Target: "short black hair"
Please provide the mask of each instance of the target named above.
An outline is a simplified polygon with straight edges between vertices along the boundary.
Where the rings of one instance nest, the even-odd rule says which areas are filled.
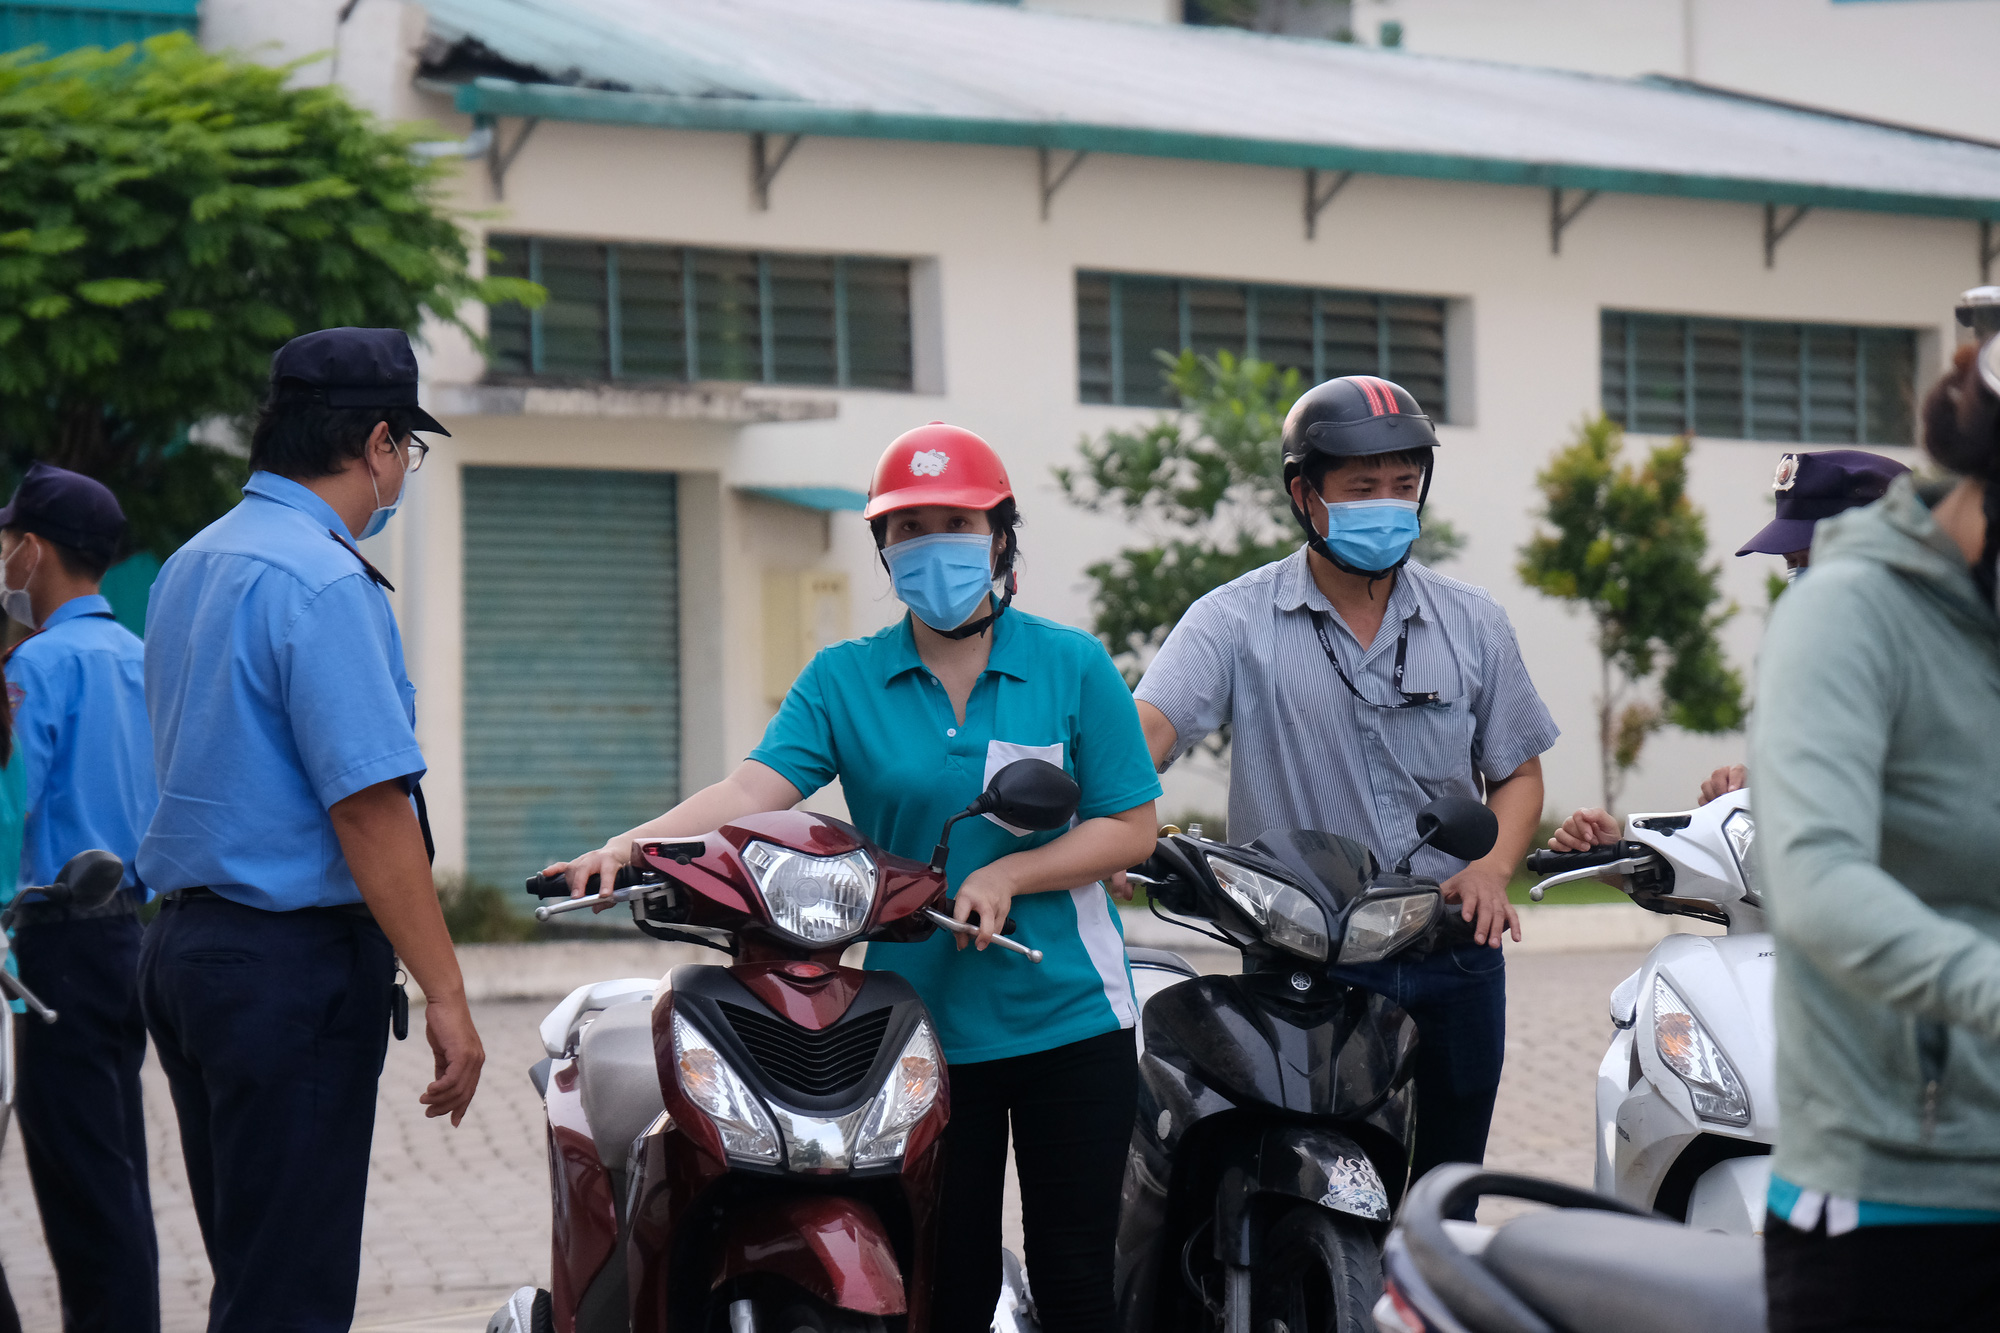
[[[64,570],[70,577],[100,582],[112,564],[108,557],[96,555],[36,533],[55,553]],[[26,528],[10,527],[3,530],[13,533],[17,539],[29,534]]]
[[[1013,571],[1019,550],[1016,532],[1023,522],[1016,500],[1009,495],[985,512],[991,533],[1005,533],[1005,540],[995,567],[995,578],[1004,578]],[[886,560],[881,553],[885,545],[889,515],[885,513],[870,520],[870,526],[878,552],[878,558],[887,570]]]
[[[322,392],[292,380],[276,386],[261,406],[251,441],[250,468],[296,479],[309,479],[337,474],[350,459],[360,458],[377,423],[387,423],[392,439],[400,443],[414,433],[417,418],[414,409],[398,407],[331,407]]]
[[[1317,451],[1309,453],[1301,465],[1300,474],[1314,492],[1322,490],[1325,477],[1350,465],[1402,464],[1424,469],[1431,465],[1430,449],[1413,449],[1366,456],[1336,456]]]

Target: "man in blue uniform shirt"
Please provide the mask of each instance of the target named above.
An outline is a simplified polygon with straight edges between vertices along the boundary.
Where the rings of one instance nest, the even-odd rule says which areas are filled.
[[[271,388],[253,435],[245,500],[167,560],[151,593],[144,665],[162,799],[139,852],[140,874],[166,899],[146,938],[139,969],[146,1021],[173,1092],[191,1190],[214,1275],[208,1333],[347,1329],[352,1319],[377,1088],[391,1022],[397,958],[422,988],[437,1078],[419,1098],[431,1116],[463,1117],[484,1059],[432,881],[417,782],[425,769],[414,732],[414,698],[384,580],[355,547],[386,525],[427,448],[412,432],[447,432],[418,406],[415,356],[401,331],[340,328],[294,338],[274,356]]]
[[[0,608],[33,632],[6,657],[5,676],[24,767],[26,816],[19,884],[51,884],[67,859],[87,849],[106,849],[126,861],[126,890],[99,909],[77,910],[27,899],[14,945],[23,981],[62,1016],[54,1027],[29,1018],[18,1024],[21,1077],[16,1101],[26,1158],[58,1284],[67,1333],[159,1329],[158,1260],[149,1193],[140,1076],[146,1041],[136,985],[141,932],[136,909],[147,895],[132,867],[156,801],[152,745],[145,711],[142,643],[116,622],[98,586],[123,537],[126,519],[111,492],[95,480],[43,463],[32,465],[0,516]]]

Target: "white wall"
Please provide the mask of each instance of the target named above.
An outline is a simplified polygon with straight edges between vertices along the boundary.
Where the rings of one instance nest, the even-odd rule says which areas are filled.
[[[1410,51],[1620,75],[1659,73],[1974,137],[2000,139],[2000,101],[1994,95],[1990,72],[2000,49],[2000,0],[1510,0],[1353,0],[1354,28],[1364,40],[1373,41],[1383,18],[1403,22],[1403,47]]]

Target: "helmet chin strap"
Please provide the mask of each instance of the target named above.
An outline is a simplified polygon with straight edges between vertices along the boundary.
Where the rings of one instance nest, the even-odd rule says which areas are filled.
[[[1360,569],[1339,557],[1327,544],[1324,537],[1310,520],[1309,514],[1294,501],[1290,506],[1292,514],[1307,536],[1307,547],[1344,573],[1369,580],[1371,584],[1375,581],[1385,578],[1399,569],[1409,560],[1413,547],[1406,549],[1402,557],[1389,567],[1379,570]],[[1432,466],[1427,463],[1424,468],[1418,504],[1420,516],[1427,500],[1432,478]],[[1327,503],[1321,498],[1323,506]]]
[[[960,640],[977,635],[983,635],[1007,609],[1016,591],[1017,578],[1010,570],[1001,599],[989,614],[951,630],[935,630],[939,635],[952,640]]]

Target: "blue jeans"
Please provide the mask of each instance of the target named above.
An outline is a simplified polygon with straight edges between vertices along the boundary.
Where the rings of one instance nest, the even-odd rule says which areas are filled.
[[[1424,958],[1399,958],[1336,968],[1336,978],[1385,996],[1410,1014],[1418,1030],[1415,1074],[1416,1126],[1411,1183],[1435,1166],[1448,1162],[1482,1163],[1502,1069],[1505,1028],[1505,968],[1502,950],[1470,943],[1441,948]]]
[[[146,933],[139,966],[144,1017],[171,1088],[193,1201],[214,1274],[208,1333],[345,1333],[352,1321],[359,1271],[362,1219],[379,1079],[388,1038],[394,951],[371,917],[326,910],[266,912],[214,898],[169,899]]]

